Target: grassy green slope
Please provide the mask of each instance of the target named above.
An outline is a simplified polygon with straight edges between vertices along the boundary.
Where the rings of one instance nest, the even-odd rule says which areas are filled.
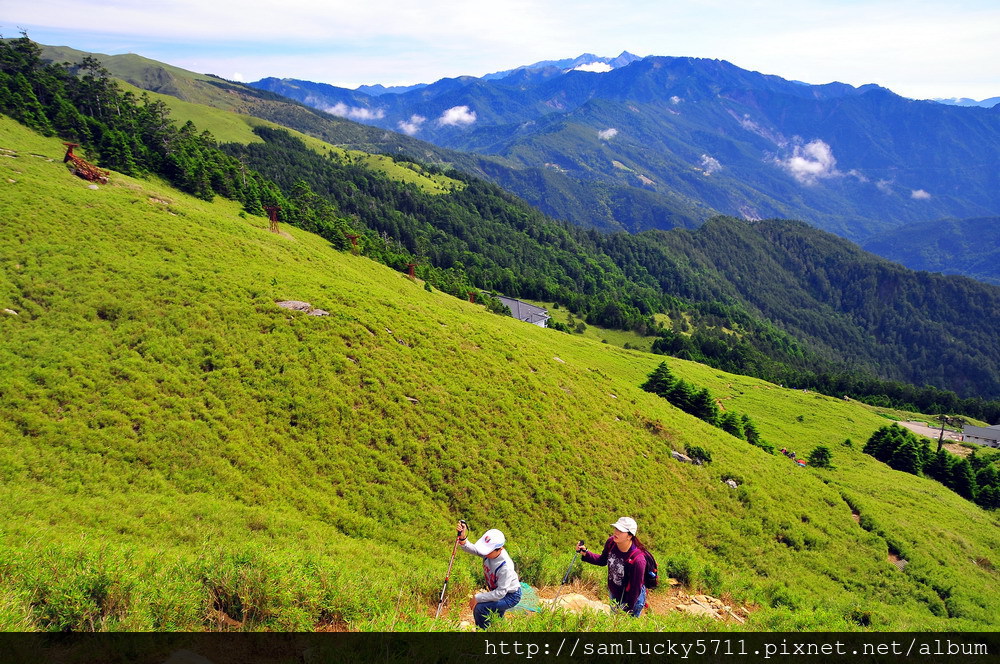
[[[172,117],[182,123],[191,120],[200,131],[209,130],[219,142],[255,143],[260,140],[251,130],[260,125],[275,127],[280,126],[254,116],[263,114],[259,106],[280,106],[283,114],[319,114],[282,102],[248,97],[216,77],[200,74],[131,54],[112,55],[90,54],[64,46],[43,46],[44,57],[55,62],[81,62],[88,54],[93,56],[129,89],[138,95],[145,91],[152,99],[162,101],[170,108]],[[334,146],[325,141],[289,129],[320,154],[331,152],[341,157],[363,162],[370,168],[384,173],[394,179],[414,184],[428,193],[443,193],[462,184],[443,175],[428,173],[415,164],[399,163],[386,156]],[[342,122],[332,116],[324,115],[331,124]]]
[[[677,360],[670,363],[677,375],[711,389],[726,407],[751,414],[768,441],[806,452],[820,442],[834,448],[834,471],[803,469],[726,435],[637,388],[662,358],[537,328],[421,287],[379,264],[331,250],[321,238],[291,229],[277,236],[229,202],[204,203],[159,185],[118,176],[96,190],[66,173],[58,140],[38,137],[0,116],[0,311],[0,363],[0,629],[196,629],[218,627],[222,610],[246,629],[306,629],[331,622],[361,629],[450,627],[455,621],[431,621],[458,516],[469,519],[474,533],[500,526],[526,581],[552,582],[562,575],[578,537],[596,547],[618,514],[633,514],[664,568],[697,586],[759,607],[747,625],[753,629],[996,629],[1000,606],[996,560],[998,519],[933,482],[890,470],[859,451],[864,439],[887,420],[856,404],[786,389]],[[655,616],[638,622],[550,616],[503,621],[501,628],[712,628],[691,617]],[[459,599],[475,584],[476,561],[459,557],[449,595]],[[698,444],[712,452],[714,463],[700,468],[673,462],[668,451]],[[331,313],[312,318],[275,307],[279,299],[302,299]],[[911,561],[903,573],[886,560],[890,547]],[[721,480],[735,475],[743,485],[734,491]],[[585,578],[599,581],[602,570],[588,567]],[[861,528],[852,518],[848,500],[860,512]]]
[[[133,53],[114,55],[84,52],[65,46],[44,46],[44,58],[56,62],[80,63],[87,56],[93,56],[116,77],[140,88],[180,98],[188,102],[204,104],[224,102],[223,106],[231,110],[240,110],[244,105],[244,101],[235,95],[219,96],[213,82],[221,80],[215,77],[186,70],[170,65],[157,62]]]
[[[417,164],[409,162],[398,162],[387,156],[346,149],[332,145],[319,139],[256,117],[200,103],[192,103],[171,95],[146,91],[122,80],[122,87],[137,95],[146,94],[154,101],[162,101],[170,110],[171,117],[180,123],[191,121],[201,131],[209,131],[217,141],[245,144],[262,141],[253,131],[258,126],[283,129],[301,139],[309,148],[322,155],[331,154],[342,160],[353,160],[398,181],[413,184],[426,193],[441,194],[465,185],[440,173],[430,173]],[[221,97],[225,93],[216,93]]]

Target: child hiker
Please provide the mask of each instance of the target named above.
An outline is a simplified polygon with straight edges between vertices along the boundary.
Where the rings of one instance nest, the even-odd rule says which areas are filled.
[[[474,545],[467,542],[467,525],[463,522],[458,522],[458,544],[464,551],[483,558],[483,568],[488,591],[476,593],[470,600],[469,605],[473,612],[476,626],[481,629],[486,629],[490,622],[490,613],[494,612],[501,617],[521,600],[521,588],[519,578],[514,568],[514,563],[504,548],[505,538],[502,532],[496,529],[488,530]]]
[[[620,517],[616,523],[612,524],[613,530],[600,555],[587,551],[584,545],[577,545],[577,551],[582,553],[581,559],[585,562],[596,565],[609,567],[607,585],[613,610],[622,610],[637,618],[645,606],[646,596],[646,588],[644,584],[646,561],[642,546],[636,537],[637,527],[636,521],[630,517]]]

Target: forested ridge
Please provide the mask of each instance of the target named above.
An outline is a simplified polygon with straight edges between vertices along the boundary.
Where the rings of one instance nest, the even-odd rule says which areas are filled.
[[[997,344],[989,313],[999,310],[1000,289],[965,279],[916,273],[870,256],[848,243],[795,222],[772,221],[753,224],[721,217],[694,231],[601,234],[548,218],[498,187],[451,170],[449,175],[465,184],[446,195],[431,195],[342,158],[320,156],[286,132],[260,128],[261,144],[221,146],[189,122],[177,128],[163,104],[122,91],[95,60],[68,67],[41,62],[37,45],[26,38],[4,42],[0,54],[0,110],[42,133],[81,143],[101,166],[136,175],[155,174],[204,199],[218,194],[242,202],[248,214],[262,214],[265,204],[281,207],[280,220],[320,234],[340,250],[348,248],[347,234],[359,234],[362,253],[401,270],[410,262],[428,283],[460,297],[478,289],[564,305],[588,323],[659,335],[655,349],[729,370],[870,401],[917,406],[927,412],[961,412],[992,421],[1000,420],[1000,392]],[[668,313],[672,324],[664,326],[653,319],[654,313]]]
[[[813,376],[787,374],[783,381],[803,387],[813,387],[834,395],[848,395],[882,405],[910,403],[923,412],[966,412],[995,422],[1000,415],[994,406],[988,407],[981,397],[995,398],[1000,391],[1000,346],[995,329],[995,312],[1000,310],[1000,289],[968,278],[912,271],[863,251],[850,242],[795,221],[773,220],[751,223],[721,218],[712,220],[694,232],[680,230],[643,234],[639,237],[661,248],[663,257],[682,256],[691,269],[723,277],[703,280],[716,285],[720,298],[731,297],[776,324],[829,362]],[[960,392],[966,400],[927,386],[947,386]],[[882,381],[872,381],[859,367],[873,368]]]
[[[867,250],[918,270],[925,270],[950,274],[964,274],[985,282],[1000,286],[1000,216],[963,219],[946,219],[910,224],[884,232],[866,241],[863,246]]]

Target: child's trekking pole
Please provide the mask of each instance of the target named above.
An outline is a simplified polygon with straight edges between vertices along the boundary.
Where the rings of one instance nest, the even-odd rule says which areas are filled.
[[[555,598],[553,601],[553,608],[555,608],[563,587],[568,581],[570,573],[579,554],[579,550],[577,550],[568,568]],[[577,548],[584,545],[584,540],[579,540]]]
[[[461,530],[457,531],[455,543],[453,549],[449,563],[448,568],[440,596],[435,616],[436,620],[440,615],[453,563],[457,550],[458,542],[462,532]],[[467,525],[463,519],[458,521],[463,525]]]

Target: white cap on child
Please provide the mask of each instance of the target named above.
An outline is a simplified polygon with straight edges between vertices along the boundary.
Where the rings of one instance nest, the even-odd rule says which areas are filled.
[[[500,530],[494,529],[490,529],[475,543],[474,547],[479,554],[484,556],[504,546],[505,544],[505,536]]]

